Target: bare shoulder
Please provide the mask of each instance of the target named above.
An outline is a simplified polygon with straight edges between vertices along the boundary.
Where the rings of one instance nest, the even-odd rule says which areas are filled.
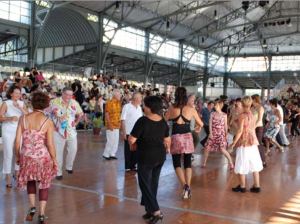
[[[172,104],[168,109],[168,111],[173,111],[174,110],[174,106]]]

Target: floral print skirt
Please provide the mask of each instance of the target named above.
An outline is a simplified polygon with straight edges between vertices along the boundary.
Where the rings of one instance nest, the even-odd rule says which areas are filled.
[[[184,154],[189,154],[194,152],[194,147],[192,134],[190,133],[187,133],[183,134],[175,134],[171,136],[171,154],[181,154],[186,153]]]

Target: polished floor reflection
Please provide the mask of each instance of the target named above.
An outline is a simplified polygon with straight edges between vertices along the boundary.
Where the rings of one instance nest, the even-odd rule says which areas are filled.
[[[172,224],[217,223],[227,224],[244,223],[300,223],[300,154],[299,149],[300,137],[290,145],[283,154],[274,150],[267,160],[268,166],[261,174],[261,183],[262,193],[256,194],[248,192],[244,194],[231,192],[231,187],[237,186],[237,178],[235,174],[229,172],[229,167],[225,158],[219,154],[210,154],[206,169],[200,168],[203,157],[202,149],[198,146],[193,164],[192,197],[189,201],[181,201],[181,187],[173,169],[171,157],[168,157],[162,171],[158,195],[159,202],[164,215],[163,223]],[[121,139],[117,155],[120,159],[116,161],[104,161],[102,157],[105,141],[105,136],[93,136],[91,131],[87,131],[78,133],[79,150],[75,161],[74,174],[70,175],[64,172],[62,181],[54,180],[50,190],[50,195],[46,211],[47,223],[60,224],[66,223],[79,224],[97,223],[104,224],[130,224],[147,223],[141,217],[145,212],[139,204],[140,196],[136,172],[124,173],[123,143]],[[26,193],[15,188],[11,189],[5,189],[4,174],[0,175],[0,224],[29,223],[23,220],[28,209],[28,201]],[[247,186],[249,190],[252,183],[252,176],[249,174]],[[3,154],[2,146],[0,146],[0,164],[1,170]]]

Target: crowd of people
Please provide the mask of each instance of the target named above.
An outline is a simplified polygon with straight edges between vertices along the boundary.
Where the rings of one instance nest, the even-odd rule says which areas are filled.
[[[232,191],[246,193],[245,175],[253,173],[254,183],[250,191],[256,193],[260,192],[259,172],[267,167],[266,156],[271,154],[271,146],[278,148],[280,152],[284,152],[284,147],[289,145],[300,133],[298,129],[300,110],[295,97],[285,100],[273,99],[265,102],[263,107],[260,95],[246,96],[228,102],[227,97],[223,96],[213,101],[206,100],[202,103],[193,93],[188,93],[184,87],[178,87],[174,94],[165,92],[161,94],[150,85],[138,87],[129,85],[127,80],[109,74],[92,76],[93,88],[89,89],[77,79],[61,87],[57,85],[55,76],[51,77],[50,82],[44,79],[42,72],[37,72],[37,68],[32,68],[28,77],[21,77],[16,72],[12,80],[6,80],[1,84],[2,92],[6,92],[0,111],[0,122],[2,122],[3,155],[3,172],[6,176],[6,188],[12,188],[11,171],[14,163],[14,175],[19,189],[28,191],[30,207],[25,219],[30,222],[37,211],[35,203],[36,185],[39,189],[39,223],[45,223],[45,208],[52,179],[62,180],[64,167],[69,175],[74,173],[73,168],[77,150],[77,130],[82,122],[86,130],[92,123],[87,120],[102,118],[105,124],[106,144],[102,155],[105,160],[117,160],[116,154],[119,148],[119,135],[124,139],[124,172],[137,172],[142,198],[141,205],[145,206],[146,213],[143,218],[148,219],[151,224],[163,219],[157,199],[158,186],[160,173],[166,159],[166,154],[171,154],[175,172],[182,188],[182,200],[188,200],[192,194],[191,186],[193,153],[200,142],[204,149],[204,157],[201,169],[208,167],[209,152],[219,152],[226,156],[229,166],[229,172],[233,171],[238,175],[239,183]],[[203,126],[206,137],[200,140],[200,133]],[[65,145],[67,150],[65,166],[63,159]],[[15,161],[12,160],[15,153]]]

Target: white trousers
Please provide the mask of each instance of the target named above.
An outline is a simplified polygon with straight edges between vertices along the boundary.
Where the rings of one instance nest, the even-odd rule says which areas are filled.
[[[67,145],[66,168],[68,170],[73,170],[73,166],[74,162],[77,152],[77,136],[67,139],[64,139],[58,132],[54,131],[53,135],[54,145],[55,145],[57,161],[59,165],[59,170],[58,168],[57,176],[61,176],[62,175],[63,159],[65,145]]]
[[[284,125],[280,125],[280,129],[279,133],[283,144],[287,145],[291,144],[290,143],[286,136],[285,130],[286,124],[282,124]]]
[[[109,130],[106,130],[106,133],[107,141],[103,155],[103,156],[108,157],[115,156],[118,149],[119,139],[119,129],[114,129],[113,131]]]
[[[17,126],[9,126],[6,125],[2,126],[2,133],[3,153],[3,173],[6,174],[10,174],[12,171],[12,165],[14,154],[14,146],[16,135]],[[14,168],[17,172],[19,169],[19,167],[16,163]]]

